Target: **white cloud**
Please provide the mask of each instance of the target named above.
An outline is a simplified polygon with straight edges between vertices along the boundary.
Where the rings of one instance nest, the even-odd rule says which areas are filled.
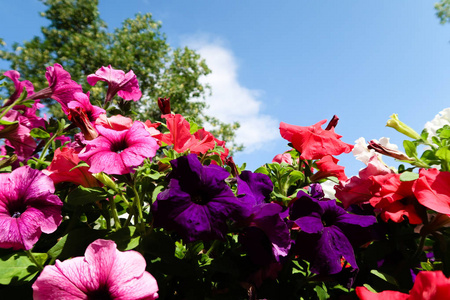
[[[238,79],[238,64],[236,58],[230,49],[224,46],[223,42],[217,39],[213,40],[203,37],[191,37],[186,40],[185,44],[194,49],[205,59],[208,66],[212,71],[209,75],[201,79],[201,83],[208,83],[211,87],[212,91],[212,95],[206,98],[206,102],[209,106],[207,114],[215,117],[224,122],[231,123],[237,121],[242,125],[236,132],[236,143],[244,144],[245,148],[244,153],[249,153],[267,146],[267,144],[275,140],[278,136],[278,122],[274,117],[261,113],[262,103],[258,98],[264,93],[259,90],[253,90],[246,87],[241,84]]]

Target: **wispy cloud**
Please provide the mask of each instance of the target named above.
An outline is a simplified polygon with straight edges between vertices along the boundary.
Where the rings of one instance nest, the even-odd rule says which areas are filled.
[[[238,71],[239,67],[236,58],[231,50],[224,45],[224,42],[219,39],[213,39],[203,36],[193,36],[185,39],[183,43],[196,50],[204,58],[212,73],[201,79],[202,83],[208,83],[212,89],[212,95],[207,97],[206,101],[209,106],[207,114],[216,117],[221,121],[229,123],[237,121],[240,123],[241,127],[237,130],[235,142],[239,144],[244,144],[245,148],[244,153],[250,153],[261,148],[274,140],[278,137],[278,121],[273,117],[262,112],[263,103],[259,99],[264,92],[260,90],[249,89],[240,83],[238,77]]]

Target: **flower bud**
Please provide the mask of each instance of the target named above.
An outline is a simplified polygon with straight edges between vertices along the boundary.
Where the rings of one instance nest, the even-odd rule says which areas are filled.
[[[162,97],[158,98],[158,106],[162,114],[170,114],[171,112],[170,102],[170,98],[160,98]]]
[[[115,183],[109,176],[102,172],[98,173],[91,174],[96,178],[96,179],[108,187],[116,191],[119,189],[117,185]]]
[[[392,118],[388,120],[386,126],[391,127],[398,131],[398,132],[402,133],[411,138],[416,139],[421,139],[420,135],[410,127],[405,124],[398,119],[398,114],[394,114],[389,117]]]

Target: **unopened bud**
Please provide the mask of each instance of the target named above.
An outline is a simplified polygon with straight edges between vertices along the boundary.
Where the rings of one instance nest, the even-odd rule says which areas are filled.
[[[331,129],[336,127],[338,123],[339,119],[335,114],[330,121],[325,129],[326,130],[331,130]]]
[[[409,161],[413,161],[415,160],[409,157],[404,153],[400,151],[388,148],[388,147],[383,146],[379,143],[377,143],[374,141],[370,141],[367,147],[368,149],[372,149],[376,151],[376,152],[396,159]]]
[[[170,102],[170,98],[158,98],[158,106],[162,114],[170,114],[171,112]]]
[[[102,172],[98,173],[91,174],[94,176],[94,177],[106,186],[116,191],[118,190],[118,186],[116,184],[109,176]]]
[[[389,117],[392,118],[388,120],[386,126],[391,127],[395,129],[399,132],[404,134],[409,137],[413,139],[421,139],[420,135],[410,127],[405,124],[398,119],[398,114],[394,114]]]

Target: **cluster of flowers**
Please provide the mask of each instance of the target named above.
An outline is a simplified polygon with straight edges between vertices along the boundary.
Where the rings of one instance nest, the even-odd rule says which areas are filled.
[[[153,299],[250,298],[265,297],[271,299],[325,298],[350,293],[362,299],[442,299],[450,290],[450,258],[445,254],[448,243],[446,227],[450,222],[450,122],[445,123],[445,112],[434,121],[435,128],[426,130],[420,135],[393,116],[388,125],[414,139],[405,142],[406,153],[399,152],[386,138],[366,144],[361,138],[355,146],[343,142],[335,130],[339,120],[335,115],[323,130],[324,120],[306,127],[280,123],[280,133],[292,148],[252,173],[235,164],[224,142],[181,115],[171,113],[169,98],[159,98],[158,103],[164,123],[136,120],[120,114],[110,115],[111,111],[124,108],[115,102],[116,95],[124,101],[138,101],[142,96],[136,76],[107,66],[86,77],[92,87],[102,80],[108,85],[104,101],[97,106],[60,64],[47,67],[48,87],[35,93],[31,82],[19,80],[21,74],[12,70],[3,74],[14,83],[13,91],[0,108],[1,159],[0,164],[0,228],[1,268],[9,271],[0,276],[0,285],[30,284],[35,299]],[[367,165],[358,175],[348,179],[335,156],[352,152]],[[70,122],[47,120],[37,115],[45,98],[56,99]],[[394,170],[384,164],[380,155],[390,156],[412,165]],[[416,147],[421,143],[428,147],[419,158]]]

